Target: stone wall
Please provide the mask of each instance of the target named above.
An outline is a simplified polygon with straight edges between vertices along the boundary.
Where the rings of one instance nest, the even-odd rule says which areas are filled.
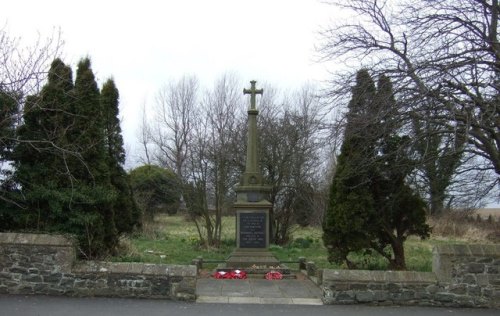
[[[433,269],[440,284],[445,287],[447,294],[443,293],[441,299],[461,305],[472,306],[491,306],[500,307],[500,244],[496,245],[440,245],[435,247],[433,251]]]
[[[197,270],[195,266],[156,264],[99,262],[77,262],[74,243],[71,239],[58,235],[0,233],[0,293],[21,294],[39,294],[81,296],[138,297],[147,298],[159,298],[181,300],[195,300],[195,294]]]
[[[179,265],[101,262],[92,261],[80,262],[76,260],[75,243],[69,238],[57,235],[0,233],[0,293],[23,294],[39,294],[81,296],[97,296],[159,298],[179,300],[195,300],[197,268],[193,265]],[[314,264],[310,263],[305,264],[309,275],[317,275],[317,280],[322,283],[325,304],[353,304],[360,303],[378,305],[422,305],[441,306],[500,307],[500,245],[438,245],[433,251],[433,272],[338,270],[327,269],[320,271],[311,268]]]
[[[352,270],[334,270],[326,269],[322,271],[322,285],[325,304],[348,304],[365,303],[375,305],[417,305],[440,306],[493,307],[500,307],[500,245],[438,245],[433,251],[433,272],[429,273],[405,271],[374,271]]]

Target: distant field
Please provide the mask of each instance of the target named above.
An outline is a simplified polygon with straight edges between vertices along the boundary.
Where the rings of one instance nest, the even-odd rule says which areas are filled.
[[[199,256],[209,260],[225,260],[235,248],[235,226],[234,217],[229,216],[223,218],[222,244],[220,248],[205,249],[201,246],[195,225],[181,216],[159,216],[154,224],[148,225],[143,233],[128,237],[122,239],[122,247],[120,254],[110,259],[114,261],[166,263],[179,264],[189,264],[191,260]],[[416,271],[431,271],[432,261],[432,249],[434,245],[445,243],[485,243],[498,242],[500,236],[496,236],[500,223],[496,221],[492,223],[485,221],[479,223],[462,218],[447,217],[439,219],[430,219],[429,224],[434,228],[430,239],[422,240],[411,236],[405,243],[405,249],[408,269]],[[319,268],[347,268],[341,265],[330,264],[327,260],[327,252],[323,245],[321,228],[308,227],[304,228],[294,226],[292,230],[292,241],[289,245],[281,246],[272,245],[270,249],[279,259],[285,261],[296,260],[300,257],[305,257],[309,260],[315,262]],[[359,253],[351,255],[350,259],[358,263],[360,268],[374,270],[382,270],[387,269],[387,262],[377,254],[368,255]],[[207,268],[216,267],[214,263]]]
[[[482,216],[480,217],[486,218],[490,215],[491,215],[495,217],[500,218],[500,208],[483,208],[476,210],[476,213],[480,215]]]

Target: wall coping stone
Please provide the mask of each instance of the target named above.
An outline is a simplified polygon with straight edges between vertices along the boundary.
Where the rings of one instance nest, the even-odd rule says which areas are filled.
[[[135,263],[115,262],[91,261],[87,262],[78,262],[73,268],[73,273],[92,273],[115,274],[130,274],[153,275],[179,276],[188,277],[197,277],[197,270],[195,265],[184,265],[162,264]]]
[[[182,265],[92,261],[77,261],[75,254],[75,239],[68,235],[35,234],[15,233],[0,233],[0,292],[16,294],[38,294],[84,296],[107,296],[126,297],[167,298],[177,300],[195,300],[197,269],[196,265]]]
[[[71,237],[60,235],[41,234],[25,233],[0,233],[0,244],[15,244],[19,245],[40,246],[49,246],[70,247],[74,247],[74,243]]]
[[[437,283],[437,278],[435,274],[431,272],[401,271],[382,271],[360,270],[345,270],[323,269],[323,280],[342,282],[359,282],[382,283]]]
[[[500,244],[445,244],[434,246],[433,250],[433,254],[456,256],[469,256],[480,257],[484,256],[493,257],[500,257]]]
[[[323,299],[326,304],[343,304],[366,303],[378,305],[399,304],[408,305],[454,306],[469,307],[483,307],[498,308],[500,295],[500,275],[499,270],[500,244],[488,244],[484,245],[476,244],[467,245],[463,244],[444,244],[435,246],[433,250],[433,272],[345,270],[337,270],[327,269],[323,270]]]

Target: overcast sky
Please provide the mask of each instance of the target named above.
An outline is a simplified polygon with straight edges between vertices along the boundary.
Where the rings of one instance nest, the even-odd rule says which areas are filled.
[[[1,5],[0,27],[5,26],[10,36],[20,36],[27,45],[39,35],[47,36],[60,29],[65,42],[63,60],[74,68],[80,58],[88,56],[92,59],[93,69],[100,84],[108,78],[113,77],[120,91],[120,108],[123,132],[128,153],[127,166],[135,165],[140,149],[137,143],[137,135],[143,103],[152,109],[155,95],[163,85],[186,74],[199,76],[202,86],[209,87],[224,72],[236,72],[240,77],[244,86],[254,79],[260,82],[268,82],[281,89],[295,89],[307,82],[321,82],[328,79],[327,67],[337,66],[318,63],[314,48],[319,42],[318,32],[324,27],[334,22],[339,15],[335,8],[316,0],[147,0],[140,1],[98,0],[77,1],[62,0],[6,0]]]
[[[332,21],[335,14],[333,7],[316,0],[183,0],[103,1],[13,0],[3,2],[0,24],[5,25],[11,36],[20,36],[27,43],[38,35],[47,36],[60,27],[65,44],[63,59],[74,68],[80,57],[90,56],[99,84],[113,76],[120,92],[120,108],[124,135],[127,149],[132,152],[137,151],[136,138],[143,103],[151,107],[156,93],[164,84],[185,74],[194,74],[200,79],[202,86],[211,86],[217,77],[228,71],[237,73],[244,83],[254,79],[261,82],[268,82],[282,89],[295,89],[305,83],[326,80],[328,72],[325,65],[316,62],[315,45],[319,43],[318,31]]]

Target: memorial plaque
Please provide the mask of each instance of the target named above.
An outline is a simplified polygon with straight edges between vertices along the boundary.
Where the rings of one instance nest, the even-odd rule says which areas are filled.
[[[242,212],[238,214],[238,229],[239,248],[267,248],[267,212]]]
[[[261,194],[257,192],[248,192],[247,195],[247,201],[250,202],[259,202],[261,199]]]

